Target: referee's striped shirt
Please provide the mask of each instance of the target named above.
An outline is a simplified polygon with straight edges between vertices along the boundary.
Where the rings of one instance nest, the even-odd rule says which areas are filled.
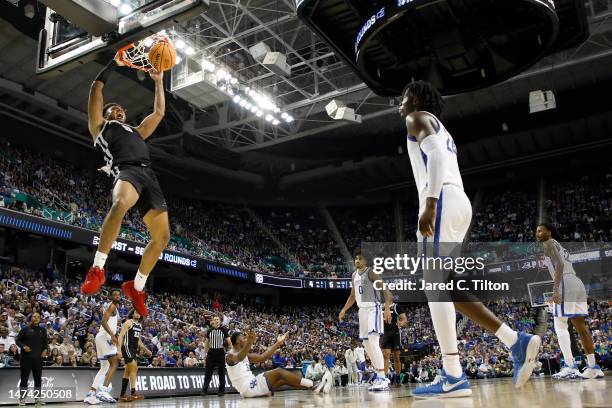
[[[228,336],[228,331],[224,327],[220,327],[216,329],[210,327],[207,334],[208,344],[209,350],[224,350],[224,344],[225,340]]]

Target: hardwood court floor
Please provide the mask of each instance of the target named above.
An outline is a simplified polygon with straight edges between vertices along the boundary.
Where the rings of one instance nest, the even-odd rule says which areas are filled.
[[[277,392],[273,397],[250,399],[244,399],[236,394],[227,394],[223,397],[212,396],[204,397],[160,398],[143,400],[131,403],[120,403],[120,407],[147,408],[169,407],[176,408],[292,408],[364,407],[389,408],[395,407],[410,408],[531,408],[551,408],[612,407],[612,375],[602,379],[561,381],[548,378],[534,378],[519,390],[515,389],[511,379],[503,379],[472,381],[473,396],[469,398],[461,398],[437,400],[418,400],[410,397],[411,386],[406,386],[386,392],[370,393],[365,386],[357,388],[336,388],[328,395],[317,395],[307,391],[289,391]],[[61,405],[75,407],[75,403]],[[52,408],[60,406],[53,403]]]

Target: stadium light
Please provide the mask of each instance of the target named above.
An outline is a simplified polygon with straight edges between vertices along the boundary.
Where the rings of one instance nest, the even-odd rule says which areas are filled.
[[[185,42],[181,39],[178,39],[174,45],[176,49],[182,49],[186,46]]]
[[[126,15],[132,12],[133,10],[131,6],[127,4],[122,4],[119,8],[119,10],[120,14],[125,15]]]
[[[190,46],[185,49],[185,54],[188,55],[193,55],[195,53],[195,49],[192,47]]]
[[[110,4],[115,7],[118,7],[121,3],[121,1],[119,0],[110,0]]]

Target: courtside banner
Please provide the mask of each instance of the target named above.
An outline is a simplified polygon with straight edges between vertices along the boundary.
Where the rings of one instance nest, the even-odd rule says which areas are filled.
[[[205,377],[203,368],[142,368],[138,369],[136,389],[138,394],[143,395],[145,398],[200,395]],[[89,389],[98,370],[97,368],[77,367],[44,367],[42,375],[42,389],[40,395],[42,400],[46,402],[70,402],[83,401]],[[17,405],[19,401],[19,392],[20,372],[19,368],[5,368],[0,371],[0,405]],[[111,395],[117,399],[120,393],[123,369],[118,369],[113,378]],[[218,387],[218,375],[214,373],[209,388],[209,393],[216,394]],[[26,402],[33,402],[34,398],[33,382],[31,378],[29,383],[30,391]],[[227,375],[225,393],[235,392]],[[265,370],[256,369],[252,371],[255,376]]]

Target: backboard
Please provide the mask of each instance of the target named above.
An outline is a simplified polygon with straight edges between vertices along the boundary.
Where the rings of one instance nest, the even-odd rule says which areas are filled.
[[[548,281],[534,282],[528,283],[527,285],[530,303],[532,307],[545,307],[550,305],[552,301],[552,296],[554,292],[554,280],[546,280]]]
[[[38,53],[36,73],[42,76],[50,76],[63,73],[105,54],[111,55],[120,48],[133,42],[140,40],[176,24],[186,21],[206,11],[209,5],[209,0],[63,0],[44,0],[47,7],[44,26],[39,35]],[[52,5],[61,10],[61,14],[52,9]]]

